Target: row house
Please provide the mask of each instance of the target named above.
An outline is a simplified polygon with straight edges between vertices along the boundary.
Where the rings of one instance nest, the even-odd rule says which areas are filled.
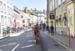
[[[35,22],[37,21],[34,21],[33,17],[34,19],[36,16],[31,15],[29,10],[28,8],[27,12],[24,12],[16,7],[14,7],[14,12],[15,10],[16,14],[14,14],[14,29],[16,30],[17,28],[26,29],[27,29],[33,26],[31,25]]]
[[[8,36],[8,28],[11,27],[12,27],[12,16],[13,18],[12,11],[13,9],[12,4],[10,4],[9,0],[0,0],[0,36],[4,36],[2,37]]]
[[[14,21],[13,26],[15,32],[16,32],[18,27],[19,27],[20,23],[21,20],[17,19],[20,18],[20,11],[16,6],[12,6],[14,7],[13,12],[14,16],[14,20],[13,23]]]
[[[21,10],[17,8],[17,7],[12,5],[10,2],[10,0],[0,0],[0,37],[4,37],[9,36],[10,33],[17,32],[17,30],[21,29],[26,29],[27,27],[31,27],[31,24],[36,22],[36,20],[37,18],[35,17],[37,16],[31,15],[30,16],[30,11],[29,9],[27,13],[25,13]],[[36,19],[35,19],[33,18],[36,18]],[[34,20],[34,21],[33,22],[33,20]],[[20,29],[18,29],[18,28],[19,28]]]
[[[50,6],[50,14],[53,13],[55,18],[54,20],[54,24],[56,28],[56,32],[59,32],[60,34],[63,33],[65,35],[67,35],[67,32],[70,32],[70,35],[73,37],[75,37],[75,22],[74,24],[75,20],[75,0],[50,0],[50,4],[49,2]],[[51,18],[51,20],[52,20],[52,19]]]

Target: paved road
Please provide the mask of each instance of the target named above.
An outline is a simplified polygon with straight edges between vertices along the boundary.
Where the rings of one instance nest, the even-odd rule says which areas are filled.
[[[8,37],[9,38],[3,39],[3,40],[0,40],[0,51],[59,51],[60,50],[60,51],[64,49],[62,46],[59,45],[52,39],[50,37],[46,36],[46,34],[41,31],[40,42],[39,45],[37,45],[35,44],[35,40],[33,35],[33,32],[32,31],[28,31],[21,34],[20,36],[15,36],[15,37]],[[55,49],[55,50],[52,50],[52,49]],[[60,50],[60,49],[62,49]],[[59,49],[59,50],[58,49]]]
[[[41,42],[43,46],[43,48],[44,50],[42,51],[65,51],[65,48],[61,46],[55,41],[53,40],[55,39],[50,38],[47,33],[43,32],[41,32],[41,36],[40,40],[41,38]]]
[[[35,40],[33,36],[32,31],[27,31],[29,32],[25,32],[19,36],[6,38],[7,39],[0,40],[0,51],[41,51],[41,49],[39,45],[36,46],[35,44]]]

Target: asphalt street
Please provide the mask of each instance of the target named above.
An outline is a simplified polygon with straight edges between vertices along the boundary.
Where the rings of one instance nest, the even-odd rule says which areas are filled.
[[[0,51],[64,51],[65,49],[65,48],[61,46],[55,41],[46,35],[47,34],[42,31],[41,32],[39,43],[37,46],[35,43],[36,42],[34,36],[33,31],[28,31],[26,32],[25,32],[18,36],[5,38],[5,39],[0,40]]]

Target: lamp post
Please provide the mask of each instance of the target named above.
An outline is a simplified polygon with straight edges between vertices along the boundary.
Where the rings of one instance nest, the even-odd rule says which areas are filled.
[[[50,7],[49,9],[50,4],[49,6],[49,0],[47,0],[47,24],[49,27],[49,21],[48,17],[49,19],[49,15]]]

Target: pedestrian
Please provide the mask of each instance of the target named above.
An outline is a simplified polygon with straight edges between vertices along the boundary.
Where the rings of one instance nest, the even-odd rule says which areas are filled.
[[[43,25],[43,31],[44,31],[46,26],[44,22]]]
[[[49,26],[47,24],[46,28],[49,33],[50,31]]]
[[[54,26],[52,24],[50,28],[51,35],[54,35]]]

